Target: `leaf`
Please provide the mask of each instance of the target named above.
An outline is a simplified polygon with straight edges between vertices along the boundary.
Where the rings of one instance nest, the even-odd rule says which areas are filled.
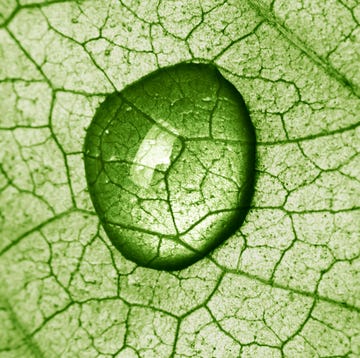
[[[18,5],[10,1],[1,5],[0,54],[1,141],[0,202],[0,307],[1,319],[0,348],[2,357],[275,357],[314,357],[337,356],[356,357],[360,355],[359,199],[360,193],[358,113],[360,109],[358,60],[359,5],[353,0],[323,2],[247,1],[108,1],[36,1],[20,0]],[[107,94],[117,91],[159,68],[190,60],[214,63],[243,96],[256,132],[257,139],[256,186],[251,208],[241,229],[208,256],[186,269],[170,273],[139,267],[124,258],[109,241],[93,208],[86,185],[82,152],[85,134],[97,108]]]

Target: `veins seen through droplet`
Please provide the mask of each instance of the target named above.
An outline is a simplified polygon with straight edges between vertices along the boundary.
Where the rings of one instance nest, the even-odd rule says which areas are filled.
[[[244,103],[238,91],[212,65],[198,64],[180,64],[156,72],[140,80],[122,91],[108,96],[98,109],[87,133],[85,144],[85,167],[89,189],[94,206],[111,241],[126,257],[143,266],[169,270],[180,269],[187,266],[201,258],[227,238],[241,225],[247,212],[252,194],[255,150],[255,134]]]

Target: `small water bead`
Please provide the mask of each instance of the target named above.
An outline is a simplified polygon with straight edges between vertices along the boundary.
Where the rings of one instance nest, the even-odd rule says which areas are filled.
[[[202,64],[181,64],[154,72],[120,92],[109,95],[98,109],[87,131],[85,143],[85,168],[89,191],[96,211],[109,238],[124,256],[140,265],[157,269],[174,270],[181,269],[202,258],[240,227],[247,213],[253,190],[255,147],[255,134],[247,111],[241,96],[234,86],[225,79],[214,66]]]

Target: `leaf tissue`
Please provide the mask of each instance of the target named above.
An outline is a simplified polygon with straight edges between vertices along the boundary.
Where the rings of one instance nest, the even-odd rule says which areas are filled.
[[[148,0],[0,0],[0,358],[192,358],[291,358],[360,357],[360,125],[360,6],[358,0]]]

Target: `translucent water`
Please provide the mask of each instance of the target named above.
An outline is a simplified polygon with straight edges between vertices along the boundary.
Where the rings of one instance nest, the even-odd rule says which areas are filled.
[[[202,64],[180,64],[153,73],[118,93],[111,94],[99,107],[87,132],[84,152],[86,173],[89,190],[94,206],[111,241],[124,256],[143,266],[159,269],[172,270],[182,269],[203,257],[240,227],[247,212],[252,195],[255,151],[255,137],[252,125],[242,98],[234,86],[225,79],[214,66]]]

